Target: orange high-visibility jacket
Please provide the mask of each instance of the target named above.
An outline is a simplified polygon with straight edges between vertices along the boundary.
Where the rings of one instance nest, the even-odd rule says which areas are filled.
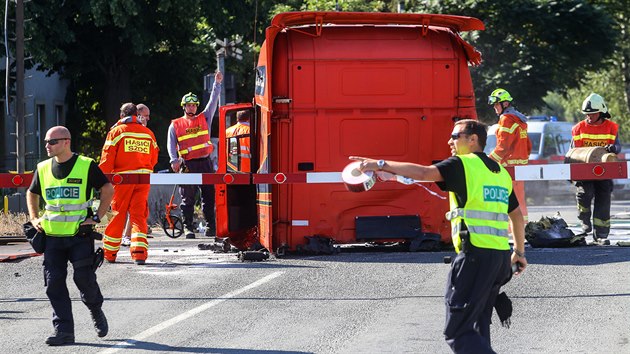
[[[575,147],[582,147],[603,146],[611,144],[614,144],[618,133],[618,124],[605,118],[603,123],[599,125],[588,124],[586,120],[583,120],[576,124],[572,129],[573,142]]]
[[[250,172],[251,168],[251,163],[250,140],[249,133],[250,135],[250,128],[249,123],[238,122],[238,123],[226,129],[226,138],[238,138],[240,149],[240,172]],[[232,151],[228,151],[231,149],[227,149],[228,158],[227,160],[230,165],[230,154],[235,153]],[[231,166],[236,170],[235,166]]]
[[[173,125],[177,139],[178,150],[179,154],[184,160],[188,160],[207,157],[211,154],[214,148],[210,140],[209,127],[205,115],[202,113],[191,119],[185,116],[172,120]]]
[[[109,132],[102,150],[101,160],[99,166],[104,173],[151,173],[154,167],[157,162],[159,149],[154,135],[152,131],[140,123],[135,115],[130,120],[129,117],[122,118]]]
[[[532,144],[527,134],[527,124],[516,115],[508,113],[501,115],[498,124],[499,126],[496,132],[497,143],[495,148],[488,156],[504,166],[523,165],[528,163],[530,153],[532,148]]]

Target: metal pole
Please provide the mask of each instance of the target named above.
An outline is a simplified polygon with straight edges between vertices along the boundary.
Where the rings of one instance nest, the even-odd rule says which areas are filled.
[[[225,79],[226,72],[225,74],[225,53],[227,49],[228,48],[222,48],[222,50],[217,51],[217,57],[218,69],[224,76],[224,80],[221,86],[221,91],[219,103],[219,106],[223,106],[226,102],[225,91],[226,84]],[[228,44],[227,38],[225,38],[224,43]]]
[[[25,118],[24,95],[24,8],[24,4],[23,0],[16,0],[16,134],[17,142],[16,146],[17,168],[17,173],[25,173],[25,158],[26,154],[25,147]]]

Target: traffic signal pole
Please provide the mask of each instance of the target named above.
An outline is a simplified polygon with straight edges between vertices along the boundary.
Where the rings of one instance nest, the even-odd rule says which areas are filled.
[[[217,60],[217,66],[219,71],[226,75],[225,68],[225,57],[230,56],[238,60],[242,60],[242,50],[236,47],[242,42],[242,38],[238,37],[234,41],[228,41],[227,37],[222,40],[216,39],[215,42],[219,49],[216,50]],[[226,84],[222,85],[221,94],[219,102],[219,106],[225,105],[225,90]]]
[[[23,0],[16,0],[16,86],[16,99],[15,103],[16,109],[16,162],[17,173],[21,174],[25,172],[25,159],[26,155],[25,146],[25,117],[24,94],[24,4]]]

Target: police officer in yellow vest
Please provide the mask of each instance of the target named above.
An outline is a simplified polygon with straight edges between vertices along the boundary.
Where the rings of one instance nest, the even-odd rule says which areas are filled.
[[[444,334],[447,342],[455,353],[493,353],[490,341],[490,325],[493,307],[501,285],[505,284],[511,278],[512,264],[519,265],[515,274],[520,274],[527,265],[524,246],[524,219],[513,191],[511,177],[505,169],[482,152],[486,144],[487,126],[475,120],[463,120],[456,122],[448,142],[453,156],[434,165],[426,166],[410,163],[380,160],[351,156],[350,159],[362,161],[361,170],[384,171],[423,181],[436,181],[442,190],[449,191],[451,209],[447,214],[447,219],[451,220],[453,241],[457,253],[448,277],[445,298],[447,319]],[[511,220],[514,239],[514,249],[510,251],[508,227]]]
[[[31,222],[36,229],[46,234],[46,244],[44,254],[44,268],[46,292],[53,308],[53,318],[54,334],[45,340],[48,345],[54,346],[74,343],[74,324],[70,299],[66,282],[68,261],[73,265],[74,274],[73,279],[80,292],[82,301],[90,311],[97,335],[104,338],[108,331],[108,324],[102,309],[103,299],[93,266],[94,252],[93,225],[98,224],[107,211],[112,200],[114,189],[96,163],[91,159],[75,154],[71,151],[71,134],[65,127],[57,126],[48,130],[45,138],[47,154],[51,158],[38,164],[32,183],[27,192],[27,204]],[[100,204],[95,214],[91,208],[94,188],[100,191]],[[45,200],[45,210],[40,217],[39,200],[40,196]]]

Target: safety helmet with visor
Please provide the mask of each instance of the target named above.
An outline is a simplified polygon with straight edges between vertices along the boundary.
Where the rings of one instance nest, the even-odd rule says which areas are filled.
[[[188,93],[182,97],[181,101],[181,105],[182,107],[186,105],[187,104],[192,104],[199,105],[199,100],[197,96],[191,92]]]
[[[509,92],[504,89],[498,88],[493,91],[488,98],[488,103],[489,105],[493,105],[496,103],[498,103],[506,101],[511,102],[513,99]]]
[[[606,114],[608,111],[606,104],[603,98],[599,95],[595,93],[592,93],[583,101],[581,111],[583,114],[587,114],[598,113],[598,112]]]

